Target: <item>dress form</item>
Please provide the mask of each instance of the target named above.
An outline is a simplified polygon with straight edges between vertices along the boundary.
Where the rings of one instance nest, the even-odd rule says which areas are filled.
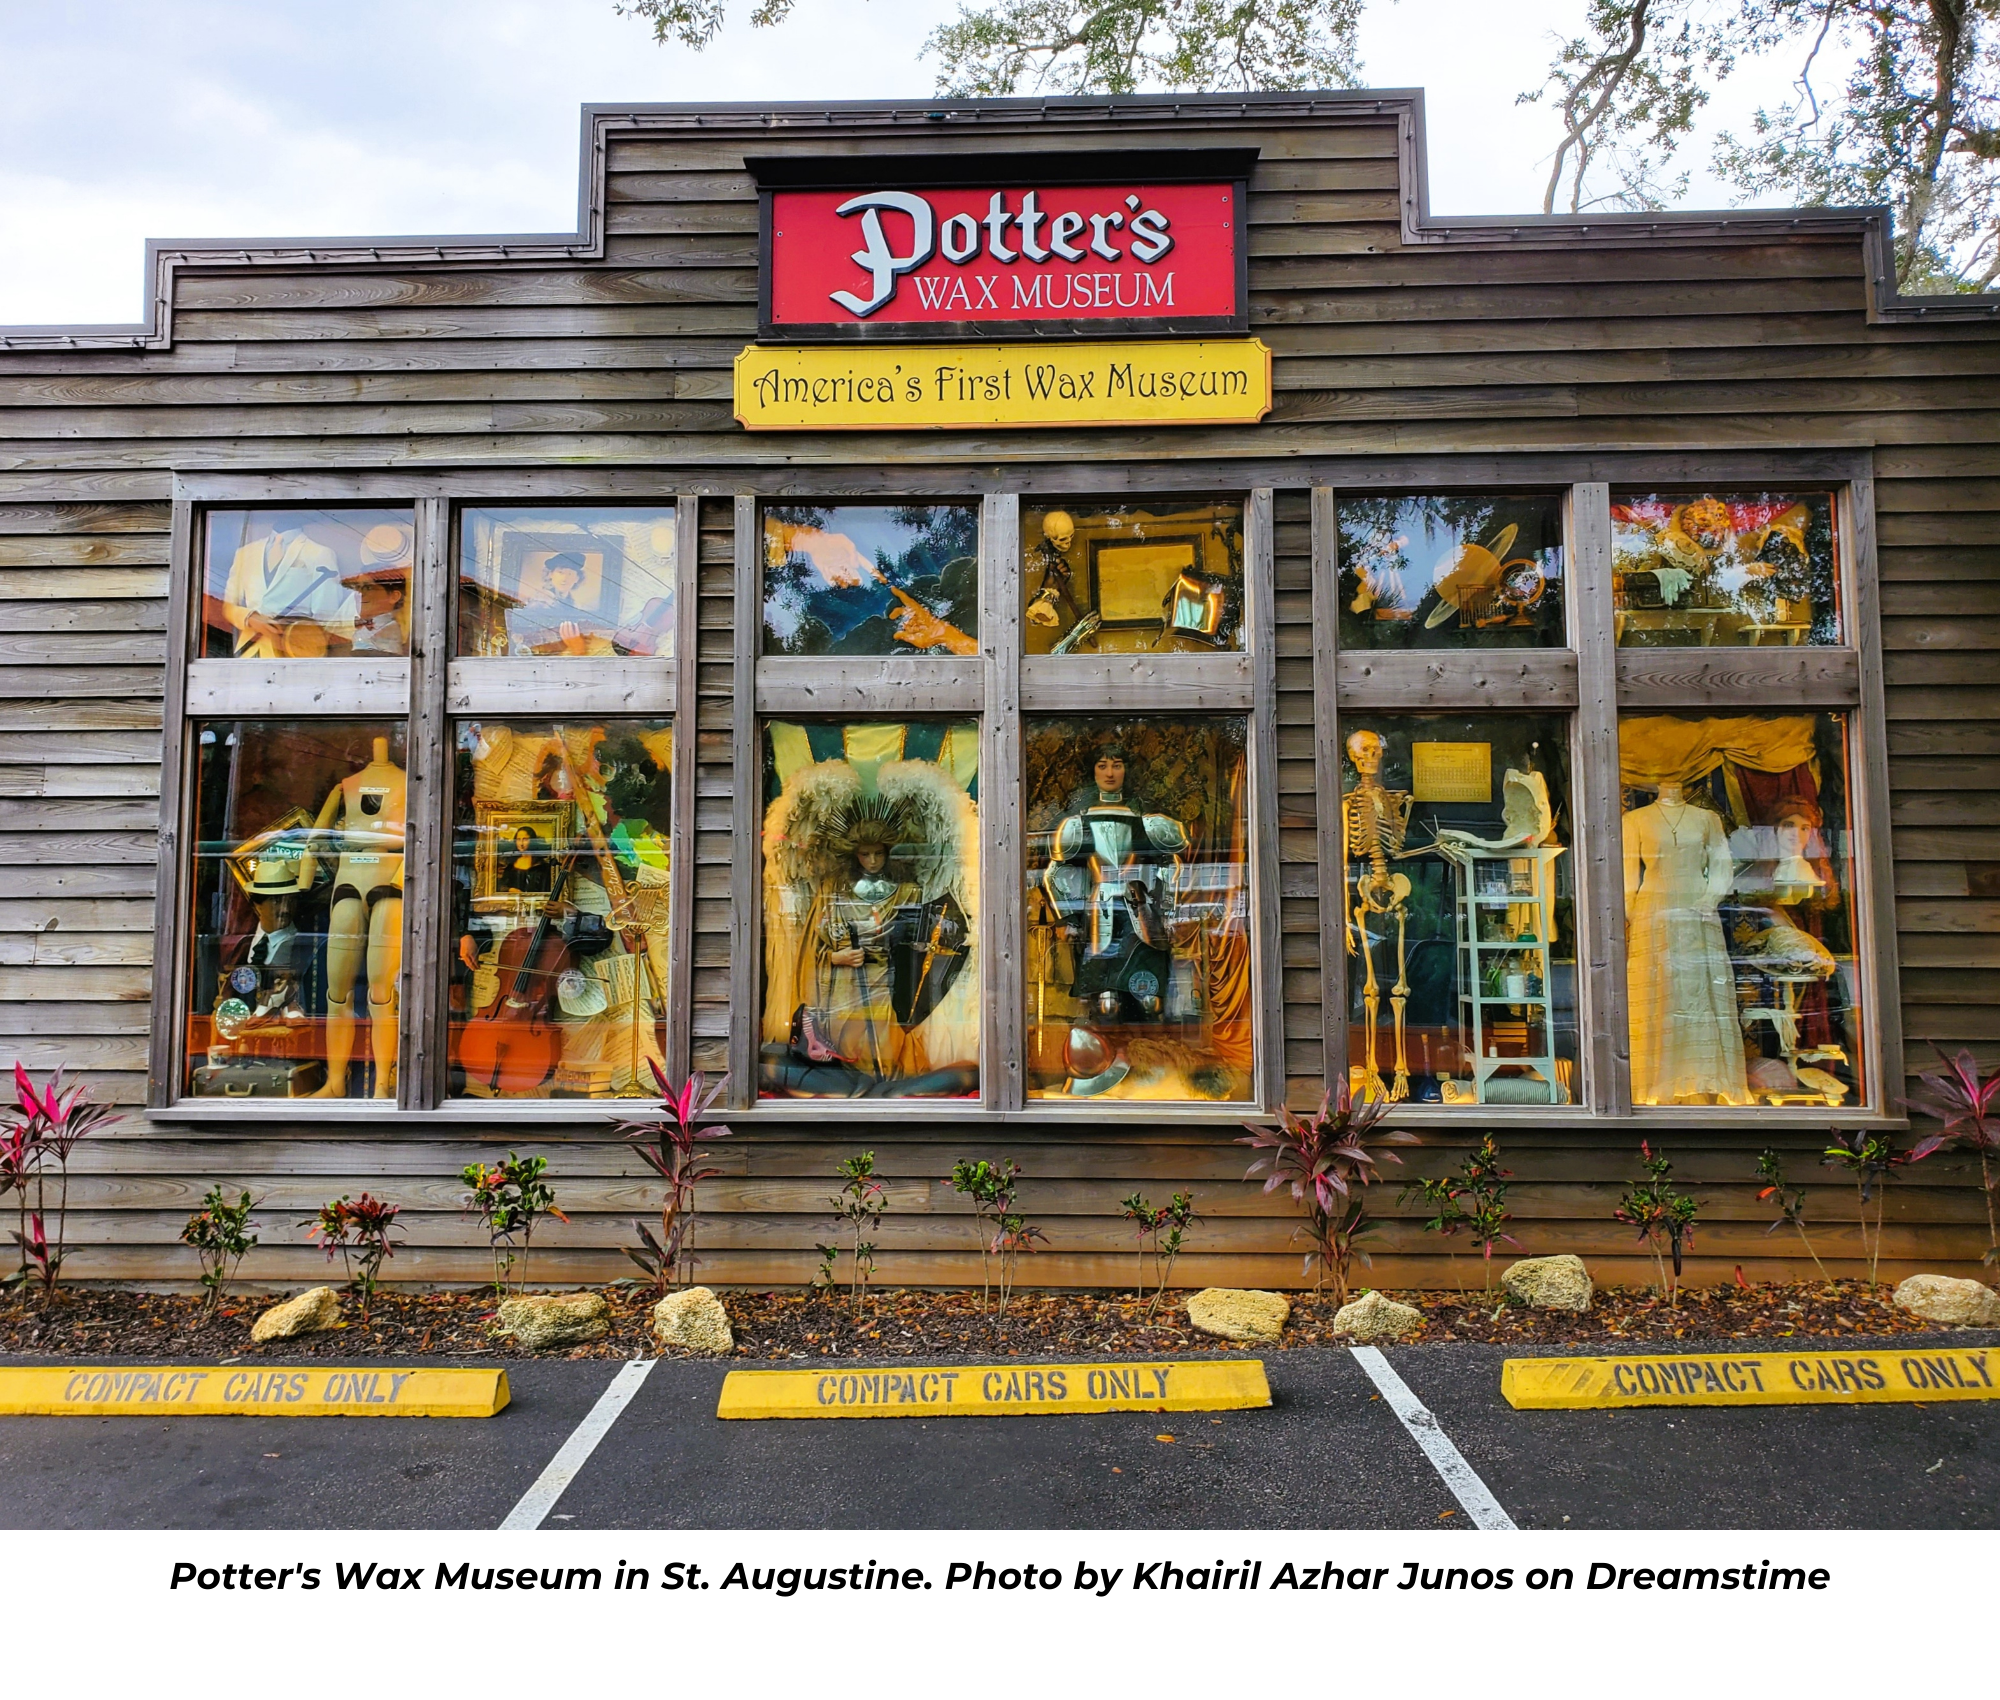
[[[401,917],[407,813],[406,772],[389,761],[387,738],[377,737],[367,766],[340,781],[327,796],[314,827],[317,835],[336,831],[340,848],[328,925],[326,1046],[327,1078],[314,1097],[345,1097],[354,1039],[356,983],[365,969],[375,1098],[392,1099],[399,1041],[399,987],[402,951]],[[314,856],[309,852],[304,876],[310,881]]]
[[[1734,883],[1734,865],[1720,821],[1710,810],[1686,801],[1680,784],[1662,784],[1654,802],[1626,813],[1623,824],[1633,1100],[1641,1105],[1701,1101],[1735,1104],[1750,1103],[1735,984],[1717,907]]]

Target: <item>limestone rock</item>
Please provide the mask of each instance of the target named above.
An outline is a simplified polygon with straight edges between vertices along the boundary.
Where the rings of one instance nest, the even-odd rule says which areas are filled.
[[[1209,1288],[1192,1295],[1186,1306],[1191,1325],[1201,1332],[1240,1342],[1265,1342],[1279,1340],[1290,1313],[1290,1302],[1282,1295],[1269,1291]]]
[[[2000,1294],[1980,1281],[1920,1273],[1906,1279],[1897,1286],[1893,1295],[1897,1305],[1928,1321],[1944,1325],[2000,1326]]]
[[[256,1343],[293,1338],[333,1327],[341,1318],[341,1302],[334,1288],[321,1286],[306,1291],[262,1313],[253,1324],[251,1338]]]
[[[727,1354],[734,1350],[733,1335],[724,1305],[711,1289],[699,1286],[668,1295],[653,1308],[651,1326],[660,1345],[706,1354]]]
[[[1334,1318],[1333,1331],[1361,1343],[1404,1338],[1420,1329],[1424,1321],[1422,1313],[1414,1308],[1389,1299],[1379,1292],[1371,1291],[1340,1309]]]
[[[1582,1312],[1590,1310],[1593,1296],[1593,1284],[1581,1257],[1564,1254],[1518,1260],[1507,1267],[1502,1276],[1503,1286],[1510,1297],[1531,1307]]]
[[[601,1294],[582,1292],[568,1294],[528,1296],[508,1299],[499,1306],[495,1326],[496,1333],[511,1334],[518,1344],[532,1351],[579,1344],[604,1337],[609,1331],[608,1306]]]

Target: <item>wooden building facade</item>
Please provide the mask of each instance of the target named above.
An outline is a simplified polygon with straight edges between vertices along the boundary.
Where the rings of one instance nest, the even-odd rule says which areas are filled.
[[[656,1190],[609,1129],[657,1063],[731,1074],[733,1132],[702,1195],[701,1278],[725,1286],[806,1279],[839,1157],[869,1148],[888,1187],[880,1280],[960,1283],[978,1271],[955,1161],[1015,1157],[1046,1285],[1128,1280],[1127,1194],[1192,1190],[1202,1221],[1181,1271],[1195,1283],[1298,1285],[1293,1204],[1243,1181],[1242,1125],[1343,1083],[1396,1094],[1408,1174],[1441,1174],[1495,1133],[1524,1252],[1580,1251],[1606,1280],[1644,1272],[1612,1208],[1650,1139],[1702,1203],[1692,1279],[1781,1275],[1804,1253],[1756,1200],[1758,1152],[1783,1151],[1831,1261],[1857,1267],[1852,1188],[1816,1163],[1832,1129],[1893,1125],[1933,1043],[2000,1060],[2000,313],[1993,298],[1898,299],[1879,211],[1443,220],[1426,211],[1419,95],[1343,94],[586,110],[574,235],[149,246],[145,324],[0,330],[0,1060],[69,1069],[128,1113],[76,1159],[73,1275],[159,1284],[193,1277],[179,1226],[216,1180],[260,1197],[252,1279],[302,1283],[325,1268],[294,1223],[362,1188],[404,1206],[403,1280],[477,1281],[488,1264],[458,1173],[509,1148],[545,1153],[569,1223],[550,1227],[544,1279],[609,1281]],[[1237,423],[1001,421],[984,428],[745,429],[745,349],[896,351],[896,327],[787,335],[767,271],[779,195],[968,184],[1004,227],[961,213],[931,239],[973,277],[1000,243],[1091,236],[1067,189],[1230,179],[1240,311],[1164,325],[1158,335],[1269,349],[1269,413]],[[1884,1270],[1974,1273],[1986,1236],[1975,1166],[1948,1152],[1893,1185]],[[1375,1193],[1382,1285],[1450,1284],[1453,1266],[1392,1182]],[[1139,338],[1145,326],[1101,312],[933,342]],[[1022,185],[1042,184],[1048,229],[1021,225]]]

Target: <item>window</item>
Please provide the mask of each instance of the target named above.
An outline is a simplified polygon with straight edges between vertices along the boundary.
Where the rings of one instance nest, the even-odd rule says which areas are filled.
[[[1150,717],[1030,719],[1025,728],[1027,1087],[1029,1097],[1238,1102],[1254,1099],[1255,996],[1248,840],[1249,730],[1244,717]]]
[[[673,508],[650,509],[527,508],[473,508],[461,513],[458,600],[458,654],[465,656],[669,657],[673,654],[676,534]]]
[[[1340,643],[1354,649],[1412,649],[1561,647],[1567,641],[1563,589],[1564,556],[1562,503],[1556,496],[1471,495],[1344,497],[1339,504]]]
[[[409,508],[212,509],[205,519],[201,655],[262,660],[405,656],[410,652],[410,586],[414,525]]]
[[[979,1093],[983,997],[978,947],[979,731],[971,721],[773,722],[764,726],[762,851],[764,976],[758,1080],[761,1095],[783,1098],[976,1098]]]
[[[1620,494],[1612,502],[1616,642],[1625,647],[1833,645],[1844,642],[1832,498],[1828,493],[1754,493],[1692,495]]]
[[[451,1092],[477,1098],[657,1097],[652,1067],[665,1067],[673,807],[673,736],[667,721],[609,719],[579,723],[511,719],[458,722],[448,958]]]
[[[1823,713],[1716,716],[1629,714],[1621,719],[1622,852],[1633,1100],[1638,1105],[1748,1105],[1835,1108],[1866,1101],[1848,802],[1848,723],[1845,715]]]
[[[763,648],[767,655],[874,656],[911,653],[975,656],[978,631],[978,506],[961,502],[904,507],[784,505],[764,509]]]
[[[1347,1069],[1352,1089],[1360,1096],[1456,1107],[1571,1104],[1578,1098],[1578,997],[1567,722],[1551,715],[1358,715],[1343,717],[1341,821],[1345,857],[1343,915],[1348,954]]]
[[[1245,649],[1243,505],[1240,500],[1196,502],[1160,501],[1107,506],[1089,502],[1023,505],[1021,525],[1024,602],[1023,652],[1029,655],[1192,653]]]
[[[195,1098],[395,1097],[399,1051],[407,790],[403,724],[332,720],[201,721],[193,727],[196,834],[192,888],[185,1090]]]

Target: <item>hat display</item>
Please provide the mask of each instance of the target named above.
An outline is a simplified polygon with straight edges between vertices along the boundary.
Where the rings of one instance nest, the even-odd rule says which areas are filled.
[[[303,811],[294,809],[274,827],[251,837],[229,854],[227,864],[240,887],[254,899],[292,894],[307,889],[311,882],[304,865],[309,845],[309,819]]]
[[[360,565],[365,569],[391,565],[407,568],[410,563],[413,547],[413,534],[408,526],[386,523],[371,528],[362,538],[359,557]]]

